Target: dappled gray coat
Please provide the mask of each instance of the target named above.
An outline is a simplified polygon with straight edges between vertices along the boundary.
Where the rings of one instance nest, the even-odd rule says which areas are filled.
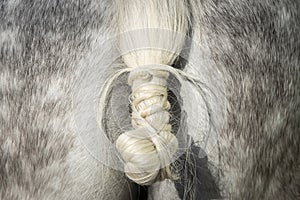
[[[149,199],[300,199],[300,34],[300,0],[263,0],[190,0],[187,5],[191,14],[190,37],[209,52],[208,68],[221,74],[225,85],[225,102],[221,101],[226,112],[226,122],[223,126],[214,128],[218,131],[218,145],[217,162],[210,161],[210,156],[199,159],[194,151],[200,152],[197,145],[191,147],[190,153],[183,156],[182,161],[178,165],[184,166],[179,180],[153,185],[148,188],[137,185],[128,180],[122,172],[111,169],[95,159],[91,156],[78,137],[74,123],[72,98],[75,88],[77,77],[93,56],[97,57],[96,49],[102,54],[111,51],[108,47],[99,51],[98,47],[115,33],[116,25],[114,17],[116,6],[113,1],[106,0],[58,1],[0,0],[0,199],[143,199],[148,195]],[[189,57],[198,57],[197,52],[190,50]],[[178,62],[173,65],[184,69],[184,62]],[[114,63],[122,65],[122,61],[118,60]],[[214,106],[208,112],[214,114]],[[202,79],[200,67],[198,77]]]

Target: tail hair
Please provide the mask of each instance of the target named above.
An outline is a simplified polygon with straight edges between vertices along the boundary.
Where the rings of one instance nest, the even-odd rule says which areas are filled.
[[[188,30],[188,11],[184,1],[164,0],[166,1],[154,0],[136,0],[122,1],[117,0],[118,10],[118,23],[119,33],[128,32],[127,37],[120,37],[119,42],[120,48],[128,48],[131,50],[122,57],[126,67],[130,69],[128,80],[129,85],[131,86],[132,92],[130,99],[132,112],[131,117],[133,130],[122,133],[116,140],[116,147],[125,162],[125,171],[128,178],[141,185],[149,185],[158,180],[173,179],[176,177],[170,168],[171,159],[178,147],[178,142],[176,137],[172,132],[172,127],[169,121],[170,117],[169,111],[170,107],[168,96],[167,80],[169,75],[169,67],[180,53],[184,44],[184,35],[186,35]],[[134,49],[135,45],[140,42],[156,47],[147,49]],[[160,30],[169,30],[171,34],[165,35],[160,35]],[[141,30],[139,35],[130,34],[131,30]]]

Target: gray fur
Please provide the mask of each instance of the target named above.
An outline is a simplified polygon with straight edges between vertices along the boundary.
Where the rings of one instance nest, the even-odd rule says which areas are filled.
[[[115,26],[113,15],[114,5],[109,1],[84,0],[80,1],[34,1],[0,0],[0,199],[135,199],[139,188],[127,180],[122,173],[105,167],[93,158],[82,145],[75,132],[72,116],[72,98],[76,77],[87,54],[92,54],[93,46],[114,34]],[[191,174],[182,176],[186,178],[202,177],[188,189],[179,190],[179,186],[190,182],[181,178],[177,186],[181,198],[207,199],[212,198],[222,198],[218,195],[210,195],[209,192],[219,190],[223,198],[236,199],[300,199],[300,45],[300,0],[276,0],[228,0],[224,1],[210,0],[190,0],[190,10],[193,17],[191,28],[193,39],[210,51],[211,68],[219,71],[225,79],[226,112],[227,120],[224,126],[215,128],[219,131],[218,154],[211,161],[209,156],[207,161],[216,165],[208,168],[214,172],[202,173],[207,171],[206,161]],[[151,197],[160,196],[164,189],[152,187],[149,191]],[[187,157],[187,162],[182,165],[192,165],[198,162]],[[208,181],[212,176],[216,184]],[[190,56],[198,56],[191,50]],[[173,190],[169,196],[176,196]]]
[[[291,1],[287,0],[281,1],[268,0],[264,1],[248,0],[231,0],[229,1],[195,1],[192,6],[196,14],[194,19],[199,28],[198,37],[206,40],[211,51],[213,61],[225,78],[227,106],[227,117],[228,123],[221,129],[219,141],[220,158],[219,173],[221,179],[220,186],[223,196],[232,199],[300,199],[300,193],[300,87],[300,6],[300,1]]]
[[[0,78],[1,82],[0,93],[1,110],[0,131],[0,199],[117,199],[124,199],[134,197],[133,185],[128,182],[122,173],[110,169],[93,159],[80,142],[74,130],[72,119],[72,92],[79,61],[88,51],[91,43],[103,35],[111,15],[110,2],[88,1],[27,1],[1,0],[0,5]]]

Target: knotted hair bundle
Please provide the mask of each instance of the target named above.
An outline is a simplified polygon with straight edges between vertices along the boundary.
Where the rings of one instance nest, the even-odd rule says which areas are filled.
[[[169,114],[170,104],[167,99],[166,79],[168,78],[169,72],[158,70],[148,70],[146,71],[132,71],[129,75],[128,79],[132,89],[131,105],[132,109],[132,125],[134,130],[126,132],[119,136],[116,142],[116,147],[126,162],[125,169],[129,178],[139,184],[151,184],[154,180],[159,179],[161,180],[172,176],[168,166],[171,157],[176,151],[178,145],[177,140],[174,134],[171,133],[172,129],[169,123]]]
[[[176,178],[170,167],[171,161],[178,147],[178,140],[172,131],[172,127],[170,123],[170,103],[168,100],[168,93],[167,82],[171,66],[183,48],[185,36],[188,30],[188,26],[189,16],[185,1],[179,0],[129,0],[125,1],[121,0],[114,0],[118,8],[116,12],[118,19],[118,34],[126,33],[126,37],[120,36],[118,40],[119,44],[119,48],[128,50],[126,54],[122,55],[122,59],[125,65],[123,70],[115,75],[107,84],[111,84],[121,73],[128,72],[128,83],[131,88],[130,102],[132,130],[123,132],[116,140],[116,147],[124,162],[124,170],[128,178],[141,185],[149,185],[159,180],[170,179]],[[145,48],[139,49],[135,49],[142,43]],[[169,34],[163,34],[167,30]]]

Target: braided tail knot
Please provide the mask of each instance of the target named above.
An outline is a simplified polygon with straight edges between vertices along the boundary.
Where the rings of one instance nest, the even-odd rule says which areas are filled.
[[[171,133],[172,129],[170,122],[169,124],[170,116],[169,112],[170,108],[170,104],[167,98],[167,79],[169,75],[169,72],[162,70],[154,69],[142,70],[137,68],[129,73],[128,82],[132,89],[131,102],[132,114],[131,114],[133,130],[125,132],[119,136],[116,142],[117,149],[125,162],[125,171],[128,178],[141,185],[149,185],[155,182],[174,177],[170,169],[171,160],[177,149],[178,145],[178,141],[174,134]]]

